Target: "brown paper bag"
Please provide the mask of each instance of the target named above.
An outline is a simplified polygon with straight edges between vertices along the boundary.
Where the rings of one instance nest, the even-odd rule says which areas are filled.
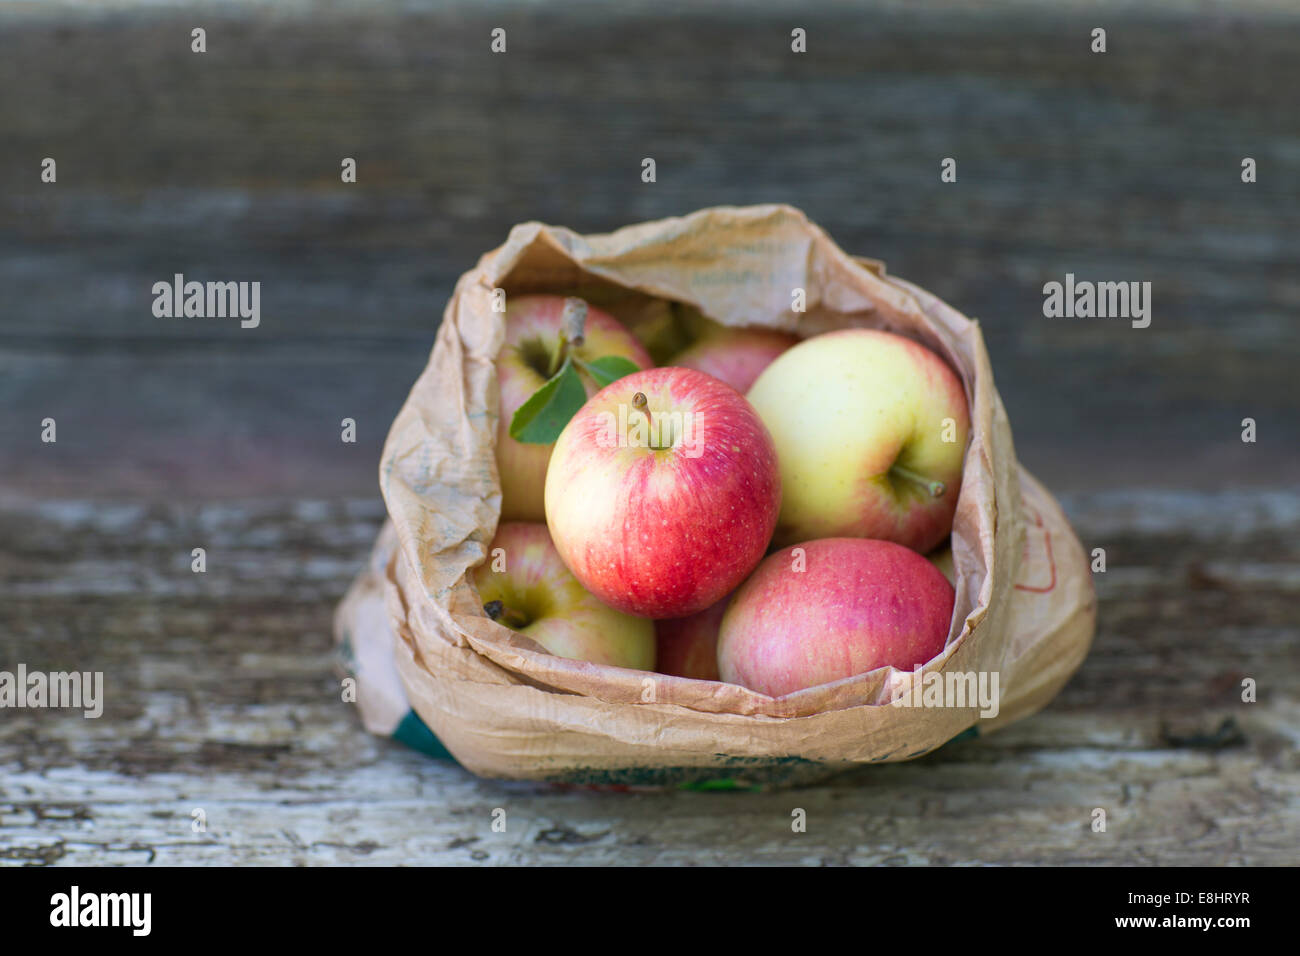
[[[429,362],[392,426],[381,461],[381,486],[397,539],[383,576],[393,658],[411,707],[462,764],[483,776],[597,783],[666,784],[723,780],[764,783],[803,782],[860,763],[916,758],[964,732],[987,732],[1044,707],[1084,659],[1095,625],[1095,598],[1084,552],[1055,501],[1017,462],[1011,436],[978,325],[922,289],[887,275],[880,262],[848,256],[796,209],[780,205],[717,208],[585,238],[563,228],[526,222],[457,282]],[[946,358],[965,383],[972,423],[952,537],[957,600],[946,650],[917,674],[887,668],[775,699],[735,685],[673,677],[559,658],[486,617],[465,572],[485,558],[501,505],[493,446],[499,407],[494,361],[504,339],[504,317],[490,305],[497,287],[510,295],[540,291],[583,296],[636,328],[668,300],[696,307],[721,324],[777,327],[806,335],[849,326],[883,328],[914,338]],[[998,681],[996,706],[926,706],[928,687],[966,673]],[[794,289],[805,291],[806,312],[791,311]]]

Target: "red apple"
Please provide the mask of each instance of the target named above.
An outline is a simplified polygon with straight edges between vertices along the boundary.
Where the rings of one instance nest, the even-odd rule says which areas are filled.
[[[723,679],[775,697],[839,680],[889,665],[906,671],[927,662],[940,653],[946,645],[956,594],[941,572],[924,557],[903,546],[882,540],[834,537],[783,549],[768,557],[734,595],[722,622],[718,648],[719,671]]]
[[[660,673],[690,678],[716,681],[720,679],[717,660],[717,644],[720,625],[728,602],[726,598],[689,617],[656,620],[655,624],[657,649],[656,668]]]
[[[699,370],[711,375],[743,393],[747,392],[762,371],[776,358],[800,340],[794,335],[776,330],[756,327],[732,328],[710,321],[707,328],[694,344],[673,356],[668,364]]]
[[[501,520],[544,521],[544,491],[547,466],[553,446],[518,442],[509,435],[510,420],[521,405],[553,374],[552,362],[560,343],[566,297],[551,295],[532,295],[509,298],[506,313],[506,339],[496,361],[500,393],[500,416],[497,433],[496,457],[502,489]],[[633,335],[608,313],[591,306],[587,308],[583,345],[571,350],[580,358],[588,361],[608,355],[624,356],[643,369],[654,365],[649,355]],[[596,384],[583,372],[578,372],[589,397],[597,390]]]
[[[756,566],[769,543],[780,504],[780,483],[775,448],[756,412],[737,391],[705,373],[671,366],[639,372],[616,381],[593,396],[571,420],[556,443],[546,478],[545,513],[558,551],[578,579],[601,600],[628,613],[657,618],[683,617],[701,611],[726,595]]]
[[[489,549],[488,559],[470,573],[489,617],[537,642],[556,656],[649,671],[655,666],[655,641],[652,623],[620,612],[601,603],[581,586],[561,561],[545,525],[532,523],[501,523]]]

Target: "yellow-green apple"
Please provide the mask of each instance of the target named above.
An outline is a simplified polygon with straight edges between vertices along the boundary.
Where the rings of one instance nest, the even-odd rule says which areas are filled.
[[[732,328],[705,319],[708,324],[694,344],[673,356],[668,364],[702,371],[724,382],[743,394],[749,389],[762,371],[781,354],[799,342],[797,336],[777,330],[754,327]]]
[[[667,300],[655,299],[635,306],[620,302],[617,314],[613,305],[605,310],[616,315],[646,349],[656,365],[674,364],[667,359],[688,345],[694,338],[680,316],[681,305]],[[600,301],[594,302],[595,305],[603,305],[602,296]]]
[[[507,301],[505,342],[496,360],[500,397],[500,416],[497,432],[496,458],[502,489],[502,520],[544,521],[544,491],[546,470],[553,445],[524,443],[510,437],[509,430],[513,415],[555,372],[564,347],[586,362],[609,355],[625,357],[643,369],[653,364],[648,353],[628,330],[606,312],[587,306],[582,345],[561,344],[566,298],[550,294],[513,297]],[[580,367],[578,372],[588,397],[597,391],[597,384]]]
[[[845,536],[886,539],[926,553],[950,534],[960,485],[969,420],[965,390],[954,371],[933,351],[907,338],[880,330],[846,329],[813,337],[786,351],[766,368],[747,395],[773,436],[781,466],[783,505],[774,540],[779,545],[820,538]]]
[[[716,681],[720,679],[717,661],[717,644],[720,624],[729,600],[724,599],[693,615],[681,618],[661,619],[655,622],[657,650],[656,669],[661,673],[675,676]]]
[[[799,341],[798,337],[787,332],[759,327],[730,327],[709,318],[697,308],[683,303],[656,300],[630,314],[625,323],[659,365],[693,368],[715,376],[744,394],[760,372],[779,354]]]
[[[934,551],[927,555],[927,559],[944,574],[947,580],[955,585],[955,570],[952,550],[950,544]]]
[[[731,600],[721,624],[718,651],[721,678],[774,697],[843,679],[889,665],[906,671],[929,661],[944,649],[955,602],[955,591],[938,569],[916,552],[891,542],[858,538],[830,538],[783,549],[767,557]]]
[[[546,518],[559,553],[578,579],[601,600],[625,612],[652,618],[683,617],[703,610],[730,592],[757,564],[768,546],[780,506],[780,481],[775,448],[761,420],[741,394],[711,376],[694,370],[669,367],[636,372],[614,382],[593,396],[569,422],[556,443],[547,474],[545,492]]]
[[[538,643],[552,654],[562,657],[650,671],[655,667],[655,637],[652,622],[620,612],[600,602],[579,583],[562,562],[545,525],[538,523],[508,522],[500,525],[490,546],[488,560],[472,570],[471,575],[488,616]]]

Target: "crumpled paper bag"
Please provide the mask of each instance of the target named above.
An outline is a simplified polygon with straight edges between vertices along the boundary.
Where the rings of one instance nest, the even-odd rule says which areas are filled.
[[[387,735],[413,716],[451,755],[482,776],[603,784],[800,783],[863,763],[909,759],[931,751],[958,735],[991,731],[1044,707],[1087,655],[1095,625],[1096,603],[1087,558],[1055,500],[1016,461],[1010,426],[994,384],[979,325],[921,288],[888,275],[881,262],[845,254],[797,209],[782,205],[716,208],[591,236],[533,222],[522,224],[457,282],[428,364],[393,424],[380,463],[381,488],[390,517],[370,562],[338,610],[335,634],[350,655],[366,727]],[[849,325],[885,329],[919,340],[945,358],[965,383],[972,423],[952,536],[956,602],[946,649],[918,674],[887,668],[775,699],[742,687],[604,666],[552,656],[530,640],[488,619],[465,572],[485,558],[501,507],[493,444],[499,408],[494,361],[504,337],[504,316],[491,308],[497,287],[509,295],[546,292],[584,297],[637,328],[668,300],[692,306],[722,324],[770,326],[807,336]],[[930,673],[996,673],[1000,693],[995,716],[979,706],[899,707],[897,699],[916,700]],[[791,311],[795,288],[804,290],[806,312]]]

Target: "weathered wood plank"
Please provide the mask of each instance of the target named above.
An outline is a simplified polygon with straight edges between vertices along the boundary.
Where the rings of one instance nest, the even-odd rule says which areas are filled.
[[[713,7],[639,2],[597,6],[362,4],[321,16],[255,4],[209,20],[209,53],[188,51],[193,14],[162,10],[21,17],[0,3],[0,302],[0,447],[0,485],[61,493],[366,494],[383,432],[420,367],[454,279],[520,221],[537,218],[592,232],[714,204],[784,200],[802,207],[849,251],[873,255],[981,320],[1024,460],[1053,488],[1300,484],[1300,424],[1292,371],[1300,364],[1294,236],[1300,233],[1300,132],[1290,92],[1300,83],[1300,18],[1289,3],[1235,4],[1211,14],[1174,5],[879,4]],[[174,274],[264,282],[264,325],[248,332],[216,320],[157,320],[149,313],[151,284]],[[1154,324],[1141,332],[1118,322],[1044,319],[1041,285],[1066,273],[1153,282]],[[58,455],[36,446],[40,420],[53,414],[68,431]],[[345,451],[331,438],[343,414],[362,424],[359,444]],[[1110,53],[1090,54],[1086,37],[1100,15],[1109,29]],[[1243,448],[1236,433],[1247,415],[1260,422],[1260,443]],[[487,34],[494,25],[508,29],[509,53],[492,55]],[[791,23],[809,30],[809,53],[789,53]],[[337,181],[342,156],[359,159],[359,183]],[[42,157],[59,159],[58,184],[38,182]],[[958,183],[939,183],[938,161],[958,158]],[[1259,160],[1259,183],[1239,182],[1243,155]],[[640,183],[640,160],[657,158],[658,182]]]
[[[0,719],[0,863],[623,863],[1080,863],[1112,865],[1293,863],[1300,832],[1300,629],[1293,609],[1300,592],[1300,499],[1290,493],[1170,494],[1106,492],[1065,498],[1084,543],[1107,548],[1108,570],[1096,576],[1102,617],[1094,649],[1080,672],[1047,711],[988,738],[957,743],[913,763],[866,768],[821,786],[782,794],[596,793],[487,781],[366,735],[339,696],[330,656],[331,607],[360,563],[383,514],[375,500],[179,504],[6,500],[0,510],[0,661],[25,661],[31,668],[104,670],[107,700],[103,717],[93,721],[59,712],[6,711]],[[208,572],[189,571],[192,546],[208,547]],[[1240,679],[1259,680],[1259,702],[1240,703]],[[792,834],[789,815],[796,806],[809,812],[808,832]],[[1089,829],[1095,807],[1107,809],[1107,833]],[[490,830],[496,807],[507,811],[507,832]],[[195,808],[206,813],[207,831],[190,830]]]
[[[681,5],[354,4],[306,17],[303,6],[247,3],[207,18],[210,53],[189,53],[190,12],[0,6],[0,665],[104,670],[108,701],[98,721],[54,712],[0,712],[0,863],[1090,863],[1293,863],[1300,838],[1300,625],[1300,475],[1294,238],[1300,231],[1300,130],[1294,108],[1300,19],[1291,4],[1250,0],[1207,14],[1164,1],[1147,6],[1069,4]],[[421,366],[452,282],[516,222],[536,217],[591,232],[713,204],[778,200],[801,206],[849,251],[873,255],[981,320],[1023,461],[1064,498],[1085,544],[1107,549],[1098,640],[1082,670],[1046,712],[995,735],[788,794],[595,793],[486,781],[366,735],[338,696],[328,639],[331,612],[382,520],[373,477],[383,433]],[[1082,277],[1151,280],[1156,296],[1152,328],[1042,318],[1041,284],[1071,271]],[[174,274],[264,282],[262,327],[153,318],[150,285]],[[1090,55],[1085,38],[1103,16],[1112,52]],[[345,188],[336,177],[341,156],[358,157],[361,181]],[[502,25],[511,39],[507,57],[488,53],[488,29]],[[789,54],[791,24],[809,30],[809,54]],[[941,157],[959,159],[958,184],[937,182]],[[1238,181],[1242,155],[1260,161],[1259,183]],[[59,159],[58,185],[38,182],[43,156]],[[1259,419],[1259,444],[1237,440],[1242,417]],[[59,444],[38,442],[43,417],[59,420]],[[1259,703],[1240,703],[1240,680],[1259,679]],[[340,418],[358,420],[358,444],[339,442]],[[189,572],[190,548],[208,549],[208,573]],[[638,181],[645,155],[659,161],[658,183]],[[809,811],[808,833],[789,832],[794,806]],[[1108,833],[1090,832],[1092,808],[1108,810]],[[506,833],[489,828],[493,808],[508,810]]]

